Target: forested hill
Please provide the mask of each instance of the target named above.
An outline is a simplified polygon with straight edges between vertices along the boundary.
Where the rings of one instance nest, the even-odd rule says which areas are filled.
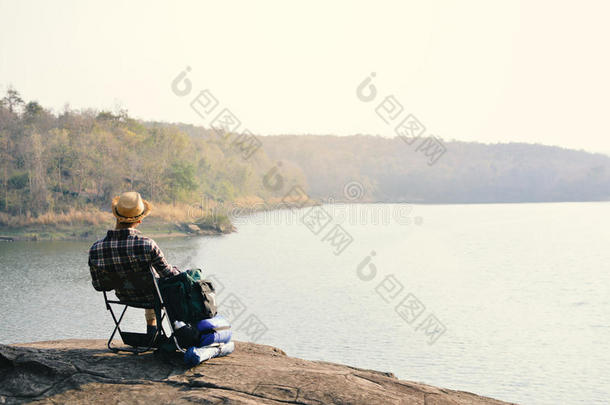
[[[309,193],[316,198],[332,198],[336,200],[398,202],[463,203],[570,201],[594,201],[610,199],[610,156],[547,146],[521,143],[487,144],[460,142],[445,142],[446,153],[430,156],[434,150],[418,150],[418,142],[408,144],[400,138],[389,139],[377,136],[281,136],[262,136],[265,152],[272,159],[290,162],[302,169],[309,184]]]
[[[69,210],[100,209],[108,211],[111,198],[125,190],[135,190],[154,203],[177,204],[190,204],[207,199],[222,203],[256,196],[266,200],[277,196],[277,191],[263,187],[262,178],[274,164],[261,149],[246,159],[242,150],[214,133],[189,126],[143,122],[130,118],[126,111],[109,112],[65,110],[55,114],[34,101],[27,102],[14,90],[10,89],[4,98],[0,98],[0,215],[36,217],[48,213],[62,213]],[[308,187],[298,169],[287,166],[283,170],[286,188],[296,184]],[[16,222],[0,216],[0,224]]]
[[[391,139],[374,136],[257,136],[263,146],[247,157],[231,140],[239,139],[239,133],[225,139],[212,130],[183,124],[144,122],[129,117],[126,111],[110,112],[64,110],[56,114],[33,101],[25,101],[12,88],[0,101],[0,215],[33,216],[87,207],[107,209],[110,199],[121,191],[135,189],[154,202],[192,204],[203,197],[222,202],[252,198],[278,201],[294,185],[302,186],[311,197],[324,201],[457,203],[472,202],[582,201],[608,200],[610,196],[610,160],[608,156],[539,145],[519,144],[488,145],[475,143],[447,142],[443,156],[426,156],[432,149],[422,148],[416,141],[410,145],[400,138]],[[282,187],[265,185],[263,180],[275,167],[283,179]]]

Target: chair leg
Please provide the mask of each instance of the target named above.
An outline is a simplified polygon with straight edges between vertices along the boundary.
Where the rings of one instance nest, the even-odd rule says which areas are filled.
[[[161,321],[158,321],[158,325],[163,325],[162,324],[162,320],[167,316],[168,322],[169,320],[171,335],[171,339],[173,340],[177,350],[183,353],[187,351],[181,347],[176,337],[175,332],[174,325],[173,325],[166,308],[164,305],[157,307],[156,309],[157,317],[161,319]],[[162,329],[163,331],[162,326],[161,326],[161,331]]]
[[[170,324],[170,328],[171,332],[172,332],[171,337],[178,351],[185,353],[186,351],[185,349],[181,347],[176,337],[174,326],[168,316],[168,319]]]
[[[172,333],[172,337],[176,347],[182,354],[187,351],[181,347],[178,342],[175,333],[174,326],[168,312],[165,304],[158,284],[158,280],[152,267],[151,267],[150,271],[152,276],[154,286],[157,293],[158,301],[157,303],[159,307],[159,312],[163,312],[167,316],[170,326],[170,330]]]
[[[127,309],[127,306],[124,306],[124,308],[118,320],[118,322],[112,308],[108,304],[108,308],[115,323],[115,327],[107,343],[107,345],[108,349],[116,353],[121,350],[120,349],[112,347],[112,341],[117,331],[121,332],[120,327],[120,323],[122,320]]]
[[[108,308],[115,323],[115,327],[109,339],[108,338],[107,346],[109,350],[115,353],[123,352],[127,352],[137,354],[147,352],[153,349],[154,344],[158,336],[162,335],[162,323],[163,317],[158,318],[159,322],[157,325],[157,329],[155,333],[149,342],[147,347],[128,347],[120,348],[112,346],[112,341],[117,331],[121,334],[120,324],[127,310],[128,306],[125,305],[118,320],[112,309],[108,304]]]

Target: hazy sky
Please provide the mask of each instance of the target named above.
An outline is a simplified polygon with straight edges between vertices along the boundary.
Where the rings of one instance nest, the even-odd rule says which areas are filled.
[[[431,133],[449,139],[489,142],[508,141],[535,142],[610,153],[610,51],[610,1],[602,1],[346,1],[231,1],[213,2],[14,1],[0,0],[0,91],[11,83],[28,100],[36,100],[59,111],[67,101],[73,108],[112,108],[119,103],[137,118],[209,124],[192,111],[188,103],[205,88],[240,119],[243,127],[260,134],[279,133],[347,134],[364,133],[392,136],[392,128],[375,115],[375,106],[387,95],[393,95],[404,107],[404,114],[415,114]],[[171,81],[188,65],[193,89],[189,96],[178,97],[171,90]],[[356,97],[356,87],[373,71],[378,97],[367,104]]]

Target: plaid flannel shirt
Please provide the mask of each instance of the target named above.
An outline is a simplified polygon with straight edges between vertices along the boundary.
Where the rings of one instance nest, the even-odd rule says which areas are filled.
[[[178,269],[169,265],[160,249],[153,240],[142,235],[140,231],[133,228],[116,230],[109,230],[106,237],[94,243],[89,252],[89,264],[93,287],[98,291],[107,291],[113,288],[105,284],[106,275],[111,274],[116,277],[127,276],[131,273],[149,273],[151,265],[157,277],[167,277],[181,273]],[[115,292],[120,301],[152,302],[155,297],[152,290],[140,290],[132,288],[115,288]]]

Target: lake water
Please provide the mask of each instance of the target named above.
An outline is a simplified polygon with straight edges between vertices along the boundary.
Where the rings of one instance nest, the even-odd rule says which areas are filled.
[[[393,372],[400,378],[530,404],[607,404],[610,400],[610,203],[558,203],[546,204],[440,205],[376,205],[324,206],[331,222],[316,235],[299,220],[308,210],[263,212],[238,220],[238,233],[219,237],[174,238],[157,240],[173,265],[203,267],[223,287],[219,294],[225,313],[233,319],[235,338],[278,346],[292,356],[343,363],[355,366]],[[7,343],[66,338],[107,338],[112,324],[101,295],[92,289],[86,260],[90,242],[0,242],[0,311],[1,315],[0,342]],[[337,256],[328,234],[339,223],[354,240]],[[144,329],[143,314],[136,311],[127,319],[133,330]]]

